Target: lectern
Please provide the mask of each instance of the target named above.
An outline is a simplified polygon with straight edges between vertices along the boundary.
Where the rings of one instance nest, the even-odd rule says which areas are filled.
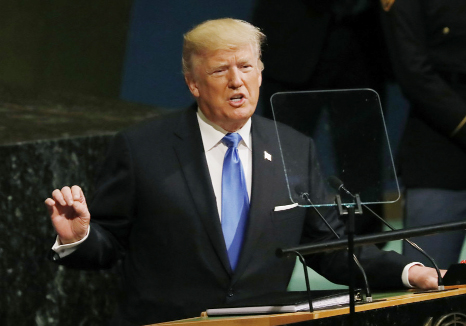
[[[387,293],[379,293],[374,295],[375,302],[357,305],[354,321],[354,325],[399,326],[429,326],[466,325],[466,285],[446,287],[446,291],[434,292],[418,292],[411,290]],[[228,326],[249,325],[261,326],[282,325],[290,324],[295,325],[323,326],[348,325],[349,307],[342,307],[333,309],[317,311],[312,313],[305,312],[284,314],[248,316],[209,317],[204,314],[197,318],[188,319],[158,324],[169,326],[181,325],[187,326],[222,325]]]

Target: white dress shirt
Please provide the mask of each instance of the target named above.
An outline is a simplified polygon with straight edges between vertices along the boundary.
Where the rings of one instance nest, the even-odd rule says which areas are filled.
[[[224,130],[220,127],[207,120],[202,111],[198,110],[198,120],[208,167],[216,199],[219,215],[221,220],[221,212],[222,200],[221,196],[222,192],[222,173],[224,157],[228,148],[221,140],[228,132]],[[252,169],[252,154],[251,131],[251,119],[248,119],[245,125],[239,130],[236,132],[241,135],[242,140],[238,145],[238,151],[245,175],[249,199],[250,201],[251,195]]]

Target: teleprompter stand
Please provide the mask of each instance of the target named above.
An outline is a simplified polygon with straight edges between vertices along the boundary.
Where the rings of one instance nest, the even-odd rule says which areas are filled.
[[[335,201],[337,205],[339,214],[341,219],[345,220],[348,249],[348,261],[349,277],[350,313],[350,325],[353,325],[353,318],[355,311],[355,288],[354,271],[355,267],[354,254],[354,246],[355,216],[356,214],[361,215],[363,214],[360,198],[356,193],[353,204],[342,204],[341,195],[336,195]]]
[[[455,222],[453,223],[445,223],[413,228],[408,228],[401,230],[383,232],[371,235],[356,236],[353,240],[353,247],[358,247],[366,245],[409,238],[417,236],[432,235],[449,231],[462,230],[466,229],[466,222]],[[304,245],[288,248],[281,248],[277,249],[276,253],[278,257],[282,257],[298,253],[303,256],[313,254],[324,252],[329,252],[339,250],[344,250],[348,249],[348,241],[345,239],[338,239],[340,240],[328,241],[318,244]],[[352,325],[354,320],[354,313],[350,312],[349,318],[350,325]],[[349,217],[351,218],[351,208],[348,212]],[[463,282],[459,282],[455,284],[462,283]]]

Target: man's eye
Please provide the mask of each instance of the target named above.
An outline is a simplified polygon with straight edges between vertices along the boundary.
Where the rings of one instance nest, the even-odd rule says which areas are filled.
[[[219,68],[221,69],[217,69],[213,70],[212,74],[220,74],[226,71],[224,70],[226,69]]]

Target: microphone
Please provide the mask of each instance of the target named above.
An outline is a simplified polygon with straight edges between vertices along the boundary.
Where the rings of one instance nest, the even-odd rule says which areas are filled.
[[[442,278],[440,270],[433,258],[429,255],[420,247],[415,243],[408,239],[402,239],[409,244],[415,249],[425,256],[429,260],[430,260],[436,270],[438,277],[438,290],[444,290],[443,278]],[[335,176],[329,176],[328,181],[329,185],[334,189],[338,191],[342,190],[349,195],[355,199],[355,195],[351,193],[348,189],[345,188],[343,183],[340,179]],[[365,208],[381,221],[386,226],[393,231],[396,229],[384,219],[366,205],[362,204],[363,207]]]
[[[350,192],[350,191],[345,188],[343,182],[335,176],[331,176],[328,178],[328,182],[332,188],[338,191],[340,191],[342,190],[347,194],[354,198],[356,197]]]
[[[325,218],[321,213],[314,205],[311,200],[308,193],[300,191],[301,190],[299,186],[298,185],[295,189],[300,195],[300,197],[304,199],[311,204],[311,205],[314,210],[325,224],[326,224],[327,228],[334,234],[337,239],[341,238],[338,233],[334,230]],[[367,276],[362,266],[356,256],[356,255],[353,254],[353,258],[356,264],[360,270],[363,276],[365,285],[366,298],[365,302],[373,302],[372,297],[368,281]]]

